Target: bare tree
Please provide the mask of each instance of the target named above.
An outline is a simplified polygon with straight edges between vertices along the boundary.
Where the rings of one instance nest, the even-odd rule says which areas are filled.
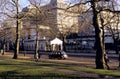
[[[120,38],[119,35],[120,28],[119,30],[120,25],[119,27],[119,21],[120,17],[119,14],[107,13],[105,14],[107,14],[105,19],[107,20],[105,25],[106,29],[108,29],[109,32],[113,40],[114,45],[116,53],[117,55],[118,53],[118,45],[117,47],[119,39]]]
[[[59,7],[49,4],[52,6],[47,5],[42,7],[46,7],[47,8],[43,8],[46,12],[47,14],[46,15],[47,19],[43,19],[46,21],[42,22],[45,24],[43,24],[44,26],[47,25],[50,29],[50,30],[46,32],[48,32],[50,37],[54,38],[55,37],[61,37],[63,41],[63,49],[65,52],[65,46],[66,36],[70,34],[71,33],[79,32],[78,31],[78,18],[77,20],[78,16],[77,18],[78,12],[77,14],[76,11],[74,9],[78,9],[78,10],[77,12],[79,11],[79,15],[81,11],[77,8],[79,7],[79,9],[80,7],[82,11],[83,9],[83,5],[82,7],[80,6],[75,7],[72,9],[68,11],[67,12],[65,7],[68,6],[60,3],[56,3],[58,4],[58,5],[58,6]],[[36,9],[39,9],[41,0],[36,0],[36,2],[31,0],[29,0],[33,3],[31,4],[37,5],[38,8]],[[42,33],[42,35],[45,34],[47,33]],[[73,12],[72,12],[73,10],[75,11]],[[59,6],[60,5],[61,5],[63,6]]]
[[[1,30],[1,35],[0,35],[2,40],[3,40],[1,44],[2,45],[1,49],[4,51],[1,52],[3,56],[6,50],[6,46],[7,38],[8,26],[7,28],[8,24],[5,22],[3,23],[2,24],[1,28],[0,32]]]
[[[10,18],[5,19],[7,20],[3,20],[3,22],[1,24],[0,33],[0,37],[2,41],[1,44],[2,42],[3,55],[5,50],[6,51],[7,50],[8,52],[9,48],[10,44],[9,46],[10,42],[13,43],[15,40],[15,28],[11,26],[13,26],[13,23]]]
[[[119,48],[120,34],[120,25],[119,27],[120,21],[120,15],[119,14],[115,14],[110,12],[105,14],[108,14],[105,16],[104,14],[105,24],[104,25],[108,31],[109,34],[111,35],[113,42],[114,49],[117,55],[118,53],[119,57],[118,59],[120,63],[120,59]],[[119,66],[120,68],[120,64],[119,62]],[[106,20],[107,20],[107,21],[106,22]]]
[[[68,13],[63,11],[64,14],[60,13],[59,12],[58,16],[59,14],[58,19],[59,17],[58,21],[58,25],[59,31],[58,30],[59,34],[59,37],[61,37],[63,41],[63,51],[66,51],[65,42],[66,44],[66,36],[72,33],[77,33],[78,31],[78,21],[76,16],[68,15],[66,15],[70,13],[68,11]],[[65,15],[65,13],[66,13],[66,14]]]
[[[20,37],[20,33],[21,23],[21,18],[23,17],[20,16],[19,9],[19,5],[18,0],[12,0],[13,3],[16,9],[16,17],[15,15],[16,23],[16,36],[15,45],[15,49],[13,59],[17,59],[18,58],[19,50]]]
[[[35,30],[36,34],[36,38],[35,51],[34,58],[37,59],[39,58],[39,52],[38,54],[39,48],[39,37],[40,39],[39,35],[41,30],[39,30],[43,28],[41,28],[42,24],[46,23],[44,22],[46,18],[46,12],[41,6],[41,0],[36,0],[32,1],[34,0],[29,0],[30,4],[31,2],[32,10],[31,8],[29,19],[30,17],[30,22],[34,27],[35,25],[35,28],[33,27]],[[33,23],[34,23],[34,24],[33,25]]]
[[[113,13],[118,12],[120,11],[112,11],[114,10],[110,8],[110,5],[112,5],[112,1],[111,3],[110,0],[80,0],[80,2],[74,5],[72,6],[74,6],[82,4],[84,5],[87,4],[89,5],[89,8],[86,12],[89,10],[92,10],[93,16],[93,20],[92,18],[94,29],[95,27],[95,38],[96,42],[95,40],[96,44],[96,59],[95,64],[96,62],[96,68],[99,69],[105,69],[106,68],[105,63],[104,56],[105,50],[104,46],[105,47],[103,43],[103,36],[102,38],[103,34],[103,29],[101,28],[100,19],[99,20],[100,16],[100,12],[105,11],[115,12]],[[105,5],[100,5],[103,4]]]
[[[16,22],[16,34],[15,47],[14,54],[13,58],[16,59],[18,58],[19,49],[20,37],[21,21],[22,17],[23,19],[23,14],[19,12],[21,11],[19,10],[20,8],[18,0],[6,0],[3,2],[1,2],[5,4],[2,6],[2,9],[1,14],[5,15],[3,17],[7,16],[8,17],[12,18],[14,22],[15,20]],[[2,1],[3,1],[4,0],[2,0]]]

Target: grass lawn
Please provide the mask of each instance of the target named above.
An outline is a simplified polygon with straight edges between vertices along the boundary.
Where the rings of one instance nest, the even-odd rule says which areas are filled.
[[[115,72],[111,70],[103,70],[88,68],[76,66],[72,65],[60,64],[52,62],[37,62],[29,60],[18,59],[14,59],[1,56],[0,57],[0,79],[27,79],[25,78],[34,79],[99,79],[95,77],[90,77],[86,74],[90,73],[90,74],[92,73],[96,75],[96,74],[99,75],[107,75],[111,76],[118,77],[120,76],[120,72],[117,71]]]

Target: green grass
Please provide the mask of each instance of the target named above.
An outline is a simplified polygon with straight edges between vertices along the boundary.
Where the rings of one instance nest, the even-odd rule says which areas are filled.
[[[81,72],[94,73],[100,75],[107,75],[116,76],[120,76],[120,72],[117,71],[115,72],[111,70],[104,70],[88,68],[76,66],[70,65],[62,64],[47,62],[37,62],[29,60],[13,59],[8,58],[0,56],[0,77],[9,79],[13,79],[17,77],[19,79],[23,79],[27,77],[30,79],[56,79],[54,78],[61,79],[80,79],[78,78],[85,79],[90,79],[90,77],[87,77],[83,74],[78,73],[80,72],[83,71]],[[93,78],[95,77],[91,78],[91,79],[95,79]]]
[[[79,67],[76,69],[77,68],[72,68],[75,70],[79,70],[84,71],[90,73],[95,73],[101,75],[107,75],[116,76],[120,76],[120,72],[119,71],[115,71],[115,73],[113,70],[109,70],[97,69],[87,68],[81,67],[83,68]]]

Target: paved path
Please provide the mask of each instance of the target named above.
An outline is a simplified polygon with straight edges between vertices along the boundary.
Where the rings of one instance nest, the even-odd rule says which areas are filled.
[[[91,53],[81,53],[83,52],[79,53],[71,53],[67,52],[67,53],[69,56],[82,57],[95,57],[96,53],[95,55],[95,52]],[[111,58],[118,59],[118,54],[114,54],[116,53],[113,51],[109,51],[108,57]],[[33,51],[21,51],[21,53],[26,54],[33,54],[35,52]],[[51,52],[39,52],[44,55],[47,55]]]
[[[68,53],[68,57],[69,55],[68,59],[59,61],[60,60],[56,60],[50,59],[49,60],[48,55],[42,55],[40,60],[42,61],[46,61],[47,63],[47,61],[54,62],[64,63],[77,65],[89,67],[95,68],[95,54],[83,53],[78,53],[80,54],[76,53],[78,54],[72,53]],[[110,59],[109,66],[110,64],[111,69],[116,69],[118,65],[118,60],[113,58],[114,57],[118,58],[117,57],[117,55],[115,54],[111,54],[109,55]],[[24,54],[19,54],[19,58],[26,59],[32,59],[33,60],[34,59],[34,55],[32,54],[27,54],[27,52],[24,56]],[[8,56],[12,57],[13,55],[13,53],[8,52],[7,51],[5,55]]]

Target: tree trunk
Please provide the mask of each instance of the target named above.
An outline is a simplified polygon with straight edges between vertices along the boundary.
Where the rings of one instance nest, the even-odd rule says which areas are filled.
[[[18,58],[19,50],[20,37],[20,23],[17,19],[17,21],[16,34],[15,49],[13,59],[17,59]]]
[[[119,64],[118,66],[120,69],[120,52],[119,54],[118,60]]]
[[[65,44],[66,40],[66,36],[62,35],[63,43],[63,51],[66,51],[66,47]]]
[[[16,0],[15,4],[16,8],[16,36],[15,45],[15,49],[13,59],[17,59],[18,57],[19,49],[20,37],[20,31],[21,25],[19,16],[19,12],[18,7],[19,7],[18,2],[18,0]]]
[[[36,29],[37,33],[36,31],[36,39],[35,50],[34,59],[38,59],[39,54],[38,53],[39,45],[39,41],[38,37],[39,39],[38,35],[38,31],[37,30],[39,29]]]
[[[90,3],[92,4],[93,14],[93,25],[95,29],[95,34],[96,48],[96,59],[95,64],[96,62],[96,68],[99,69],[105,69],[105,64],[104,55],[105,51],[102,37],[102,31],[103,31],[101,27],[100,27],[98,15],[97,6],[97,2],[93,1]]]
[[[4,39],[3,45],[2,49],[3,47],[2,55],[6,54],[5,53],[6,44],[6,40]]]
[[[118,43],[118,39],[114,39],[114,45],[116,54],[119,54]]]

